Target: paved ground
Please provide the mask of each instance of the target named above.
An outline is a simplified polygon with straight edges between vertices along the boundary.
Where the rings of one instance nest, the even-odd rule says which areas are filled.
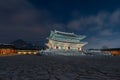
[[[4,57],[0,57],[0,80],[120,80],[120,57],[118,56],[112,56],[114,57],[106,56],[102,57],[88,56],[72,57],[54,56],[42,56],[30,55],[26,55],[24,56],[14,56]]]

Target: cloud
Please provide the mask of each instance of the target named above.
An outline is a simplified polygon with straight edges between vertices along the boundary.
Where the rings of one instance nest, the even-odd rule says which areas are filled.
[[[77,30],[90,29],[92,28],[92,31],[96,30],[100,30],[104,28],[112,27],[118,25],[120,25],[120,9],[119,9],[115,10],[115,11],[111,13],[107,12],[103,11],[105,12],[99,12],[99,13],[95,15],[94,13],[94,15],[84,16],[83,16],[78,19],[71,20],[70,23],[69,21],[67,26],[69,29],[73,29],[77,31]]]
[[[113,24],[119,24],[120,22],[120,10],[116,10],[118,11],[113,12],[110,17],[110,22]]]
[[[93,37],[89,38],[89,44],[84,47],[89,49],[90,48],[98,48],[99,49],[103,47],[103,46],[107,46],[109,48],[116,48],[120,47],[119,43],[120,39],[120,37],[116,36],[112,37],[107,38],[109,37],[106,38],[98,37]]]
[[[9,42],[14,40],[17,39],[21,38],[29,41],[37,41],[42,40],[44,41],[49,34],[51,30],[55,30],[55,29],[57,30],[64,31],[64,29],[65,25],[62,23],[56,22],[52,20],[53,18],[50,12],[51,11],[49,11],[45,9],[39,9],[39,10],[35,8],[33,4],[32,4],[27,0],[0,0],[0,13],[1,11],[0,16],[0,34],[1,32],[0,37],[1,35],[0,40],[2,42],[8,42],[9,39]]]
[[[23,38],[29,40],[33,39],[37,39],[41,37],[42,36],[44,36],[48,34],[46,33],[50,30],[49,27],[48,29],[46,24],[48,24],[52,22],[52,20],[50,14],[47,10],[38,10],[35,8],[34,7],[30,2],[27,1],[29,0],[0,0],[0,29],[1,35],[0,33],[1,38],[0,39],[2,43],[2,41],[4,42],[10,40],[14,40],[18,38]]]
[[[108,14],[104,13],[99,13],[99,14],[95,16],[95,15],[88,16],[82,17],[76,20],[73,20],[68,23],[68,28],[76,30],[83,29],[85,27],[86,28],[90,27],[94,27],[98,26],[96,27],[104,26],[104,24],[107,18]]]
[[[104,37],[108,36],[108,37],[117,35],[118,33],[119,35],[119,32],[115,32],[111,29],[103,29],[105,30],[101,30],[99,33],[100,36],[106,36]]]
[[[115,47],[120,47],[118,43],[119,43],[120,39],[119,35],[120,33],[119,31],[120,27],[119,29],[120,23],[120,9],[118,9],[114,11],[110,13],[111,12],[101,12],[101,11],[97,14],[85,16],[81,16],[78,20],[78,18],[74,19],[67,23],[69,24],[66,26],[70,29],[78,32],[79,31],[83,32],[84,30],[84,34],[88,34],[88,38],[85,40],[89,42],[88,43],[85,47],[86,48],[102,48],[102,46]]]

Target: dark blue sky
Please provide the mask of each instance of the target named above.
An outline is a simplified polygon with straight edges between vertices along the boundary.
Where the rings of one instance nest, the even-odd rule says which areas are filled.
[[[51,30],[57,30],[69,32],[74,32],[74,33],[87,36],[88,37],[82,41],[88,41],[88,45],[85,46],[85,48],[100,48],[103,46],[114,47],[120,47],[119,43],[120,41],[120,1],[118,0],[0,0],[0,43],[7,43],[13,41],[17,39],[23,39],[27,41],[36,43],[40,44],[46,42],[46,37],[49,36]]]

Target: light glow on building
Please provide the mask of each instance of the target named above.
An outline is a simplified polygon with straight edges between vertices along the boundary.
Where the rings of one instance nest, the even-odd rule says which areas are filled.
[[[83,46],[87,44],[87,42],[82,42],[80,41],[86,37],[86,36],[81,35],[77,35],[73,33],[69,33],[58,31],[54,30],[56,31],[51,31],[50,36],[46,39],[48,39],[48,43],[46,44],[49,48],[50,49],[58,49],[62,50],[60,49],[67,50],[76,50],[81,51]]]

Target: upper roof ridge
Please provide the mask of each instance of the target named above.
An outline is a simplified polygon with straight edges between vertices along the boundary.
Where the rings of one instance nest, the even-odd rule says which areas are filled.
[[[67,32],[59,31],[55,30],[55,33],[60,33],[65,34],[69,34],[76,35],[72,32],[73,33]]]

